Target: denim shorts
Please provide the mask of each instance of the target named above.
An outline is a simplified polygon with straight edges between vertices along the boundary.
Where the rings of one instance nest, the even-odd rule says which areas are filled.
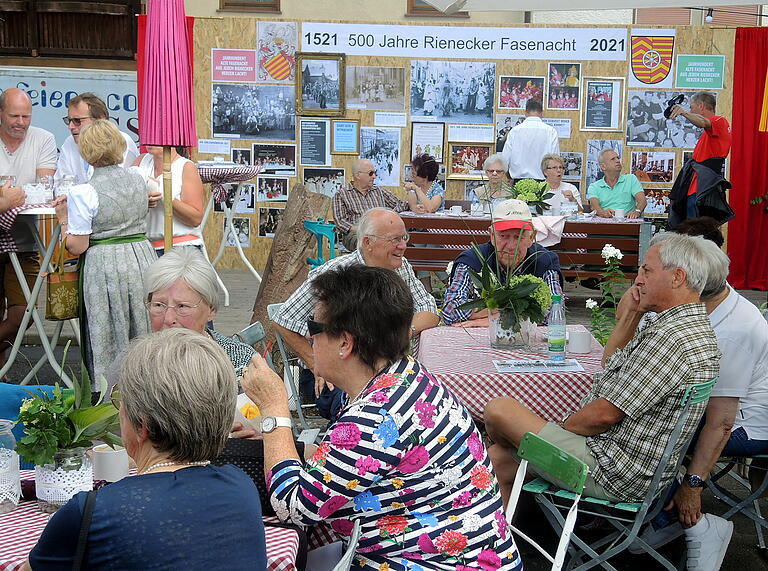
[[[746,457],[761,454],[768,454],[768,440],[758,440],[750,439],[742,426],[733,431],[724,449],[720,456],[742,456]]]

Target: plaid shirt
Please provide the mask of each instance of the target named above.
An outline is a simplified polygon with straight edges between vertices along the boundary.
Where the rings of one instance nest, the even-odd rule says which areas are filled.
[[[457,264],[453,277],[445,293],[442,311],[442,318],[446,324],[452,324],[469,320],[473,310],[462,310],[457,308],[461,305],[479,297],[471,280],[468,266],[464,264]],[[545,272],[542,278],[550,288],[552,295],[563,295],[558,273],[552,270]]]
[[[607,359],[604,372],[596,373],[592,387],[582,401],[582,406],[603,397],[623,411],[627,416],[605,432],[585,439],[598,463],[592,477],[610,493],[627,501],[640,501],[646,492],[680,412],[682,396],[689,385],[708,381],[718,375],[720,352],[703,303],[691,303],[677,306],[642,320],[633,337],[624,349],[618,350]],[[662,478],[661,487],[674,477],[674,466],[683,444],[694,432],[708,403],[703,402],[691,406],[678,444]]]
[[[333,212],[336,225],[341,234],[346,234],[366,211],[375,207],[386,207],[398,212],[408,210],[409,206],[407,202],[399,199],[389,191],[375,185],[364,194],[353,187],[351,181],[346,187],[338,191],[333,199]]]
[[[366,265],[361,253],[357,250],[349,254],[335,258],[309,272],[307,280],[301,284],[282,306],[274,321],[275,323],[299,334],[306,336],[308,332],[306,321],[314,309],[315,301],[312,295],[311,284],[314,278],[326,271],[343,267],[354,264]],[[412,268],[408,261],[403,257],[401,266],[395,271],[405,282],[412,294],[414,305],[414,313],[425,312],[437,313],[437,308],[435,300],[426,290],[421,282],[416,279]]]

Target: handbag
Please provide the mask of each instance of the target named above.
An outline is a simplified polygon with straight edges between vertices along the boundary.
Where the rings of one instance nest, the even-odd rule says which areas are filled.
[[[54,264],[53,272],[46,273],[47,287],[45,319],[50,320],[66,320],[78,318],[79,278],[79,271],[64,271],[64,253],[66,249],[66,237],[61,245],[57,264]]]

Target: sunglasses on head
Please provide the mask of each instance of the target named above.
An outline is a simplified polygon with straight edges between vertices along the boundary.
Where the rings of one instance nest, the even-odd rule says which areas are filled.
[[[324,324],[319,322],[314,321],[314,315],[310,315],[307,321],[308,332],[311,337],[324,332]]]

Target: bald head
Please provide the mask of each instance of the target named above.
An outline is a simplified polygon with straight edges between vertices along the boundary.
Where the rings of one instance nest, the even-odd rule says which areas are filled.
[[[360,219],[357,228],[358,249],[362,255],[367,265],[396,270],[401,266],[403,256],[407,247],[407,235],[403,221],[397,213],[387,208],[379,207],[368,210]]]
[[[375,168],[371,160],[359,158],[353,163],[352,172],[352,183],[355,188],[361,192],[365,192],[372,188],[375,180],[376,174]]]
[[[5,142],[18,145],[25,137],[31,123],[32,113],[32,103],[30,98],[27,93],[20,89],[16,88],[8,88],[0,94],[0,136]]]

